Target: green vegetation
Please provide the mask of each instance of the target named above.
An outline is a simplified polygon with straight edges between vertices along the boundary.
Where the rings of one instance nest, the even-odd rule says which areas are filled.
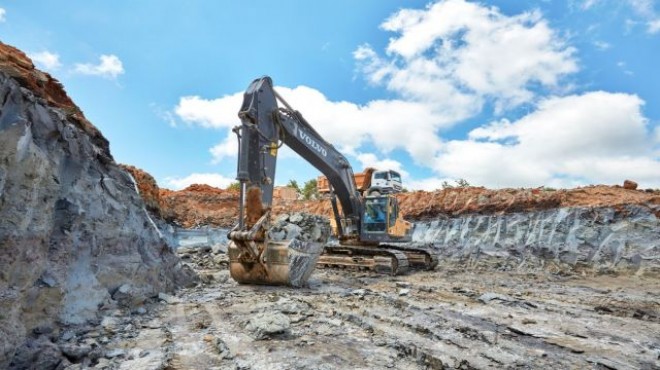
[[[312,199],[318,199],[317,183],[316,179],[311,179],[305,183],[301,191],[302,195],[303,195],[303,199],[307,200]]]
[[[469,187],[471,186],[470,183],[466,180],[462,178],[457,180],[456,181],[456,186],[462,188]]]
[[[469,182],[463,178],[455,180],[455,185],[448,184],[450,183],[446,181],[442,182],[441,186],[443,190],[446,189],[451,189],[456,187],[459,188],[466,188],[471,186]]]
[[[300,195],[301,191],[300,187],[298,184],[296,180],[290,179],[286,186],[289,187],[296,189],[297,193],[299,193]]]
[[[229,190],[240,191],[240,182],[236,181],[237,182],[233,182],[227,186],[226,190]]]

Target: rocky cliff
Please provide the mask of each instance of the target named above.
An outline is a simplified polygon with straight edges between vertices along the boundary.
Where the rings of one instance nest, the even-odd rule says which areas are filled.
[[[31,61],[19,50],[0,43],[0,368],[55,368],[61,361],[60,348],[51,342],[58,339],[60,325],[81,325],[98,320],[98,311],[119,303],[136,304],[150,296],[190,283],[194,276],[180,262],[164,239],[147,212],[132,177],[115,163],[110,153],[108,142],[87,119],[67,95],[60,84],[49,75],[35,69]]]

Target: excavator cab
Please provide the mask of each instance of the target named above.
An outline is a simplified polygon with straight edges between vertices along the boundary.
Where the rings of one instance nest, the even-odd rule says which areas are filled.
[[[411,240],[410,231],[413,225],[400,217],[397,198],[393,195],[383,195],[381,196],[369,196],[365,198],[364,207],[364,211],[362,219],[362,225],[361,240],[370,241],[401,241],[403,242]]]

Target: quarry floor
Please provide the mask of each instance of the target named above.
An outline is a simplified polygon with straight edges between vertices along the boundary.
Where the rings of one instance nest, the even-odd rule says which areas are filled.
[[[167,297],[133,321],[136,328],[133,335],[113,337],[107,348],[119,349],[120,357],[102,360],[96,367],[131,369],[396,369],[452,368],[609,369],[660,369],[660,277],[640,274],[623,276],[607,275],[588,276],[552,273],[457,269],[455,264],[445,266],[441,263],[435,271],[392,277],[357,271],[316,269],[308,289],[239,285],[229,278],[226,268],[200,270],[207,283],[179,292],[176,297]],[[256,317],[266,321],[265,333],[257,329]]]

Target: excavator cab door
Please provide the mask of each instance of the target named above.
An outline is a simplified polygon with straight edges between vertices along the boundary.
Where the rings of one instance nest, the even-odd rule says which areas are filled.
[[[392,195],[389,198],[389,207],[388,228],[387,232],[390,237],[398,239],[402,238],[409,239],[411,238],[410,233],[411,235],[412,224],[404,220],[400,215],[398,201],[396,197]]]

